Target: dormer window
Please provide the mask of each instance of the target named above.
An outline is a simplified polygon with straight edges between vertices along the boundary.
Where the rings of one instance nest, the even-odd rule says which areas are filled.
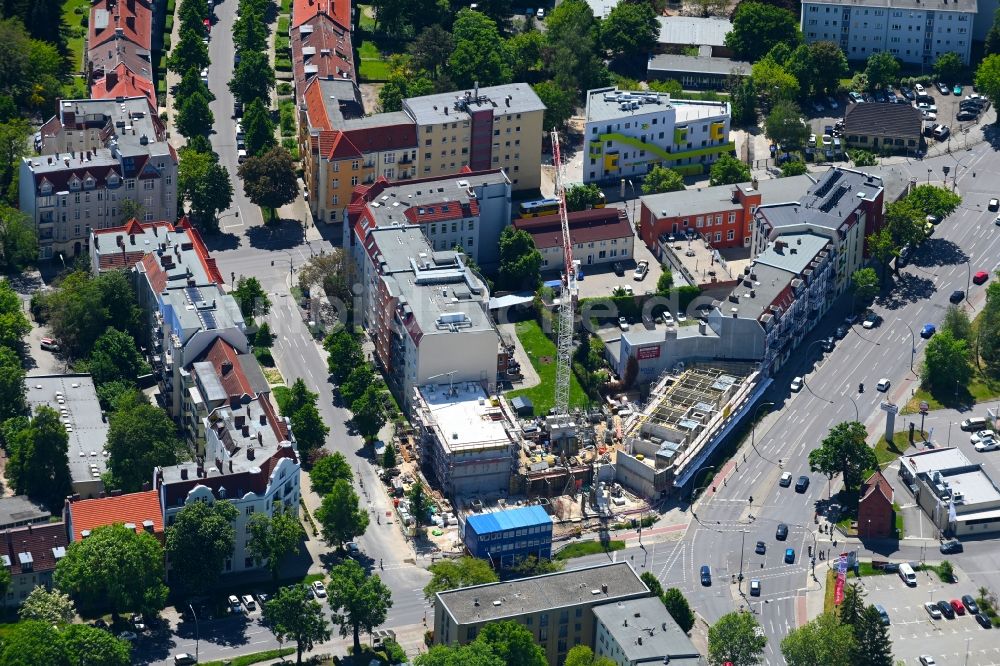
[[[119,176],[115,173],[109,174],[107,179],[108,185],[116,187],[120,184],[120,180]]]
[[[95,180],[91,177],[89,177],[85,179],[84,184],[84,188],[89,190],[95,187]]]
[[[22,572],[29,572],[33,570],[33,555],[29,552],[19,552],[18,557]]]
[[[43,195],[50,195],[53,189],[52,184],[46,181],[41,184],[40,190]]]
[[[71,191],[75,191],[80,189],[81,182],[78,178],[74,177],[69,183]]]

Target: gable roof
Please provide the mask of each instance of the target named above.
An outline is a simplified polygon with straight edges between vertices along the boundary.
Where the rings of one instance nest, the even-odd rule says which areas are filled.
[[[71,501],[67,503],[70,529],[73,531],[70,535],[73,541],[81,540],[83,531],[91,532],[97,528],[117,524],[131,524],[138,533],[144,531],[144,521],[152,521],[152,534],[162,534],[164,529],[159,494],[154,490],[122,494],[100,498]]]
[[[326,15],[320,14],[291,29],[291,45],[293,69],[296,91],[304,91],[307,82],[314,78],[327,79],[331,78],[350,80],[355,80],[355,69],[353,61],[353,49],[350,31]]]
[[[876,493],[882,495],[887,502],[891,504],[894,496],[894,492],[891,485],[881,471],[875,471],[868,479],[862,489],[860,501],[864,501]]]
[[[207,361],[211,364],[218,379],[230,402],[238,401],[244,397],[252,399],[257,396],[252,384],[244,371],[239,352],[221,337],[217,337],[196,361]]]
[[[917,109],[907,104],[875,103],[850,104],[845,112],[845,134],[870,135],[899,137],[920,136],[923,124],[922,113]]]
[[[152,23],[152,6],[143,0],[98,0],[90,6],[88,49],[93,49],[117,37],[127,40],[147,50],[151,49]]]
[[[325,15],[332,19],[348,30],[352,28],[352,5],[351,0],[294,0],[291,27],[295,28],[319,15]]]
[[[4,531],[0,556],[5,560],[3,564],[9,566],[11,575],[26,574],[37,574],[54,570],[58,560],[65,555],[65,549],[68,544],[65,526],[62,522],[26,526]]]
[[[630,237],[632,233],[625,210],[610,207],[568,213],[569,228],[573,244]],[[536,246],[540,249],[561,247],[562,243],[561,221],[558,215],[550,215],[534,218],[516,219],[513,224],[517,229],[526,231],[532,236]]]
[[[156,102],[155,87],[150,79],[135,74],[125,62],[119,62],[112,71],[105,72],[101,78],[95,80],[91,86],[91,97],[97,99],[113,99],[119,97],[134,97],[145,96],[155,108]]]

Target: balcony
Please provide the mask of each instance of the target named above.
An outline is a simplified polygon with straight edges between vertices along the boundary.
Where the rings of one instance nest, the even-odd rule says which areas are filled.
[[[410,164],[414,161],[407,155],[405,156],[398,160],[399,165],[400,164]]]

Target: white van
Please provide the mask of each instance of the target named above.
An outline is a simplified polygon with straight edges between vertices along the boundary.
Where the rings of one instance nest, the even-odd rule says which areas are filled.
[[[906,585],[914,588],[917,584],[917,580],[915,572],[911,566],[907,563],[901,563],[899,566],[899,575]]]

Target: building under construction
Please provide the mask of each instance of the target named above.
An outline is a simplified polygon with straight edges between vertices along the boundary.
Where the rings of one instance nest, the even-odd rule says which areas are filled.
[[[718,366],[691,367],[678,373],[666,373],[655,383],[645,409],[631,417],[625,425],[622,447],[616,452],[615,479],[644,498],[666,497],[675,489],[687,485],[717,446],[766,387],[759,383],[755,364],[726,364]]]

